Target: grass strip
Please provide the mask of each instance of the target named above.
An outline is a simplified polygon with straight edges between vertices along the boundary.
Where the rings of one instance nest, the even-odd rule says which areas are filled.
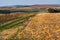
[[[25,20],[29,18],[30,17],[34,16],[35,15],[32,15],[28,16],[20,18],[17,20],[5,25],[0,26],[0,31],[11,28],[18,24],[19,23],[23,20]]]

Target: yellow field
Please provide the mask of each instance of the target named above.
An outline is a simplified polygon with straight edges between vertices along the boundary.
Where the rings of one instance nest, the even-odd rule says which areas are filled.
[[[34,40],[32,39],[37,40],[60,40],[60,13],[54,14],[53,12],[52,14],[48,13],[49,14],[45,13],[41,14],[40,13],[35,16],[36,17],[31,18],[27,21],[27,25],[24,31],[20,33],[20,37],[22,34],[22,38],[25,37],[26,39],[27,40],[27,39],[30,40]]]
[[[12,29],[8,29],[1,32],[2,35],[4,33],[4,37],[2,36],[4,38],[4,40],[11,38],[11,40],[14,40],[17,39],[17,40],[60,40],[60,13],[57,13],[55,14],[55,13],[43,13],[41,14],[41,13],[38,13],[37,15],[28,19],[27,21],[24,22],[26,23],[25,29],[23,31],[20,31],[17,33],[16,37],[12,37],[16,33],[16,31],[18,29],[17,27],[16,28],[13,28],[14,30],[12,31]],[[19,30],[21,30],[20,28]],[[12,33],[10,33],[11,31]],[[9,30],[7,31],[7,30]],[[6,33],[6,32],[8,32]],[[15,29],[16,29],[16,30]],[[7,36],[8,35],[8,36]]]

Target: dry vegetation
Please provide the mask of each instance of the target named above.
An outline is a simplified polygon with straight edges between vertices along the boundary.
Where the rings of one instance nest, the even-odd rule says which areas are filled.
[[[54,10],[54,11],[50,9],[49,10],[46,10],[45,8],[41,8],[41,9],[34,9],[34,8],[29,8],[29,7],[26,7],[26,8],[0,8],[0,10],[4,10],[4,12],[2,11],[2,13],[0,14],[0,40],[60,40],[60,13],[55,13],[59,11],[60,12],[60,9],[57,11],[57,10]],[[7,10],[7,11],[9,10],[9,11],[12,11],[10,13],[9,12],[7,14],[2,14],[6,12],[5,10]],[[50,12],[50,13],[46,13],[46,11]],[[0,12],[1,12],[1,11]],[[56,12],[55,11],[56,11]],[[39,12],[39,13],[38,13]],[[54,12],[54,13],[53,13]]]
[[[6,22],[6,24],[3,25],[2,26],[0,25],[0,40],[15,40],[16,35],[19,33],[19,31],[23,30],[25,27],[23,27],[23,26],[25,26],[25,24],[24,21],[26,20],[27,21],[28,18],[30,18],[30,17],[34,16],[35,13],[33,14],[31,13],[28,14],[28,13],[23,13],[21,14],[19,13],[19,15],[18,16],[16,16],[17,14],[14,13],[13,15],[12,14],[9,14],[9,16],[8,17],[10,16],[10,18],[12,18],[13,20],[12,22],[10,22],[12,20]],[[17,17],[17,20],[14,19],[10,15],[12,15],[13,17]],[[1,14],[1,15],[4,15],[4,14]],[[8,15],[8,14],[5,14],[5,15]],[[7,18],[6,16],[5,18]],[[1,18],[4,19],[4,18]],[[20,17],[18,18],[18,17]],[[14,27],[12,28],[12,27]],[[19,28],[20,27],[20,29]],[[23,28],[21,29],[21,28]],[[11,33],[11,32],[13,32]],[[3,17],[4,17],[4,16]],[[20,18],[21,17],[21,18]],[[9,19],[9,18],[8,18]],[[3,20],[4,21],[4,20]],[[22,27],[21,27],[22,26]],[[16,29],[16,30],[15,30]],[[2,31],[1,30],[2,30]],[[17,40],[17,39],[16,39]]]
[[[22,40],[60,40],[60,13],[55,14],[51,13],[53,14],[47,13],[49,14],[45,13],[42,13],[44,14],[37,14],[35,17],[31,18],[27,21],[27,25],[25,29],[20,33],[19,33],[18,37]]]
[[[20,23],[19,26],[16,26],[16,28],[8,29],[1,32],[1,33],[3,36],[0,35],[0,39],[3,38],[3,40],[60,40],[60,13],[56,13],[56,14],[55,13],[51,13],[51,14],[50,13],[42,13],[42,14],[39,13],[39,14],[36,15],[35,17],[32,17],[23,23],[27,24],[25,26],[20,26]],[[21,28],[26,27],[24,29]],[[19,28],[18,27],[19,27]],[[21,31],[22,30],[22,31]],[[7,33],[6,32],[7,32]],[[12,33],[11,33],[12,32]]]
[[[24,16],[31,15],[27,13],[12,13],[10,14],[0,14],[0,24],[13,20]]]

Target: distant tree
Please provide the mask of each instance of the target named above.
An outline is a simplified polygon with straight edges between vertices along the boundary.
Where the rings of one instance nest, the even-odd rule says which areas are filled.
[[[60,11],[60,9],[54,8],[50,8],[49,7],[48,12],[53,13],[59,13]]]
[[[0,10],[0,13],[6,13],[4,14],[10,13],[12,13],[8,10]]]

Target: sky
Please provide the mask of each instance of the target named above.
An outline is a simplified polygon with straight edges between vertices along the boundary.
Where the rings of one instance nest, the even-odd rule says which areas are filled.
[[[60,4],[60,0],[0,0],[0,6],[4,6],[15,5],[29,5],[42,4]]]

